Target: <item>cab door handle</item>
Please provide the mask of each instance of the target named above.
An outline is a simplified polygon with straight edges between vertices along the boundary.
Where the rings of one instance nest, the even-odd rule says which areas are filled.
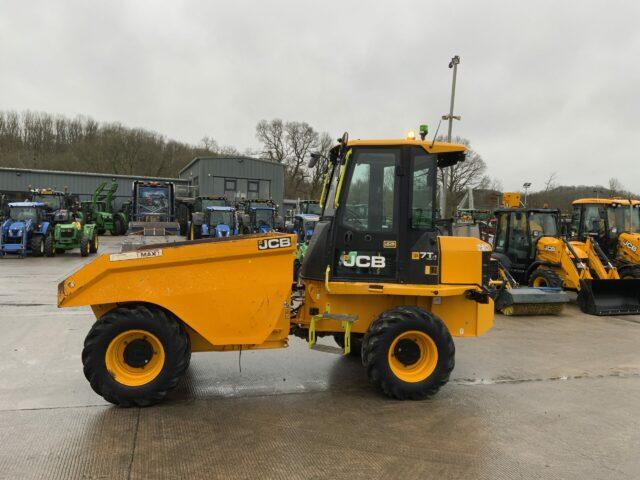
[[[345,245],[346,244],[350,244],[352,240],[353,236],[353,234],[351,231],[347,231],[344,236]]]

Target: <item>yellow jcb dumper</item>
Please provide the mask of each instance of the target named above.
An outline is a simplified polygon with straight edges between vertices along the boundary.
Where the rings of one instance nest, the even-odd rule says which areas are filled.
[[[285,348],[290,334],[303,336],[313,348],[328,349],[315,343],[317,337],[334,336],[343,354],[360,353],[370,381],[387,395],[399,399],[421,399],[433,394],[447,382],[454,367],[454,336],[478,337],[492,326],[494,304],[487,291],[490,246],[475,238],[439,237],[435,222],[436,168],[464,161],[465,146],[412,140],[349,141],[345,134],[331,151],[321,200],[323,211],[303,261],[298,287],[292,292],[293,253],[296,247],[294,235],[276,233],[219,239],[208,239],[141,248],[130,252],[102,256],[59,283],[59,307],[90,305],[97,319],[86,339],[82,356],[84,372],[94,390],[110,402],[123,406],[145,406],[160,401],[177,383],[188,366],[191,352]]]
[[[602,199],[586,198],[576,200],[572,203],[573,207],[571,226],[571,237],[581,240],[590,237],[596,241],[618,270],[621,278],[626,279],[640,279],[640,200],[633,200],[620,198]]]
[[[497,227],[494,243],[494,256],[499,259],[517,281],[535,287],[561,287],[565,289],[578,292],[578,304],[583,312],[597,315],[640,314],[640,280],[622,280],[616,268],[609,260],[596,241],[588,236],[582,241],[567,241],[559,232],[559,210],[548,209],[504,208],[496,211]]]

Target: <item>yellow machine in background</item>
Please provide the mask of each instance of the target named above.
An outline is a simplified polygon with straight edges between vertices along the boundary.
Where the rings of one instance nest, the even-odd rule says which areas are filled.
[[[360,354],[370,381],[388,396],[400,399],[422,399],[437,392],[448,380],[454,364],[453,336],[480,336],[492,326],[494,304],[488,292],[491,247],[476,238],[440,237],[436,228],[435,201],[437,169],[465,160],[465,146],[416,140],[348,141],[346,133],[331,151],[321,201],[323,211],[303,261],[298,285],[291,294],[292,257],[295,247],[295,236],[277,233],[176,243],[158,248],[149,245],[130,252],[102,256],[59,283],[58,304],[62,307],[90,305],[98,319],[87,336],[82,356],[84,372],[94,390],[110,402],[124,406],[145,406],[159,401],[175,386],[188,366],[192,351],[229,351],[286,347],[289,334],[301,336],[315,349],[330,350],[330,346],[317,343],[318,338],[331,335],[342,348],[332,347],[342,354]]]
[[[501,196],[501,206],[505,208],[519,208],[521,205],[521,196],[519,193],[511,192],[503,192]]]
[[[594,239],[588,236],[583,241],[577,240],[567,241],[559,231],[559,211],[550,209],[507,208],[496,211],[497,228],[494,246],[494,254],[509,271],[517,281],[535,287],[559,287],[578,292],[578,304],[584,312],[597,315],[635,314],[640,312],[640,280],[621,280],[618,271]]]
[[[571,227],[572,238],[580,239],[591,238],[597,243],[616,266],[622,278],[627,279],[640,278],[640,200],[634,200],[621,198],[601,199],[586,198],[576,200],[572,203],[573,209]]]

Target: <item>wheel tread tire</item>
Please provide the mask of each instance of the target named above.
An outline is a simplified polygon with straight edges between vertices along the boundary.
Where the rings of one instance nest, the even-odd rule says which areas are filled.
[[[562,278],[553,270],[549,268],[545,267],[538,267],[533,271],[529,277],[529,286],[533,287],[533,283],[536,278],[543,278],[546,282],[548,287],[562,288],[563,284]]]
[[[189,338],[181,322],[174,316],[165,310],[145,305],[132,305],[118,307],[106,313],[92,327],[85,340],[82,353],[83,371],[93,390],[111,403],[124,407],[146,407],[160,402],[177,385],[190,363],[191,351]],[[130,387],[117,383],[106,369],[104,357],[109,342],[119,334],[130,329],[147,329],[162,341],[165,352],[165,365],[159,375],[149,383],[138,387]],[[167,367],[167,361],[172,363]]]
[[[45,239],[44,243],[44,247],[45,255],[48,257],[53,257],[57,254],[57,250],[54,245],[55,245],[54,239],[52,235],[48,235]]]
[[[440,388],[448,382],[455,365],[455,346],[452,338],[445,324],[435,315],[418,307],[410,306],[401,306],[384,312],[373,321],[364,337],[362,349],[362,362],[366,369],[370,382],[382,391],[387,396],[401,400],[411,399],[416,400],[427,398],[437,393]],[[396,334],[402,333],[402,329],[409,330],[419,329],[428,334],[436,344],[438,349],[438,361],[434,372],[426,379],[420,382],[412,383],[404,382],[397,378],[390,369],[387,357],[394,331],[398,330]]]
[[[640,279],[640,266],[630,265],[621,266],[618,270],[620,278],[624,279],[627,277],[631,277],[634,279]]]
[[[44,256],[44,251],[43,246],[44,238],[40,235],[33,235],[30,241],[30,246],[33,257],[40,257]]]
[[[90,249],[89,238],[83,235],[80,241],[80,253],[82,257],[86,257],[89,255]]]

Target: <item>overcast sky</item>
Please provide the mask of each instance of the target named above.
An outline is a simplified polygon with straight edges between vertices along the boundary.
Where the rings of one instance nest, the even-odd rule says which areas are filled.
[[[539,189],[550,173],[557,172],[560,184],[606,183],[612,175],[633,191],[640,191],[640,161],[636,145],[640,136],[640,1],[505,2],[465,1],[416,2],[278,1],[107,1],[0,1],[0,109],[35,110],[74,116],[78,114],[153,130],[175,139],[197,144],[205,134],[242,150],[257,147],[254,131],[256,122],[266,117],[305,121],[337,138],[346,129],[353,138],[397,137],[425,122],[434,132],[439,117],[447,112],[452,72],[446,67],[453,53],[461,56],[455,112],[463,116],[453,133],[467,137],[487,162],[489,174],[501,180],[506,189],[516,189],[529,180]]]

